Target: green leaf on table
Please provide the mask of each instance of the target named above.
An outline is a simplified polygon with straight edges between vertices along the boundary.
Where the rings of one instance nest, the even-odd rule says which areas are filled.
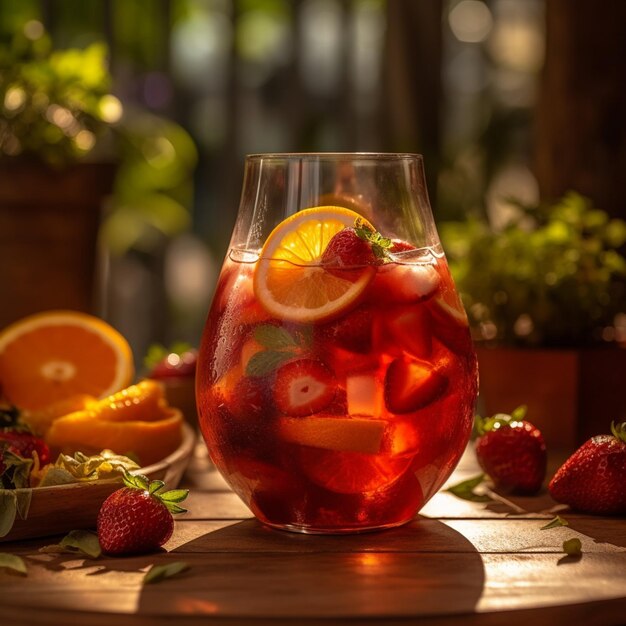
[[[25,575],[27,574],[27,570],[26,565],[23,559],[19,556],[7,553],[0,553],[0,569],[4,568],[17,573]]]
[[[289,351],[264,350],[256,353],[249,360],[245,371],[246,376],[255,377],[265,376],[275,370],[283,362],[295,356],[295,352]]]
[[[39,551],[43,553],[58,554],[64,553],[75,554],[81,554],[90,558],[98,558],[103,554],[96,534],[92,532],[83,530],[72,530],[63,538],[59,544],[55,544],[42,547]]]
[[[540,530],[544,530],[551,529],[557,527],[564,526],[568,526],[569,522],[563,518],[557,515],[549,522],[540,528]]]
[[[578,556],[582,554],[582,546],[581,542],[579,538],[571,538],[564,541],[563,544],[563,551],[569,556]]]
[[[481,474],[461,482],[445,490],[462,499],[474,502],[488,502],[492,501],[492,498],[486,494],[479,494],[475,492],[475,489],[485,481],[485,474]]]
[[[173,577],[189,569],[190,567],[188,563],[178,561],[163,565],[153,565],[144,577],[144,583],[149,584],[159,582],[165,579]]]

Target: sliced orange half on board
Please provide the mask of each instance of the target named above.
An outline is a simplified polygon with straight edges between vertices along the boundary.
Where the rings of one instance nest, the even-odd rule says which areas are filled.
[[[7,400],[22,409],[38,410],[79,394],[87,394],[98,398],[112,394],[129,385],[134,375],[132,352],[127,342],[121,334],[102,320],[79,312],[59,310],[36,314],[25,318],[5,328],[0,334],[0,389]]]
[[[322,256],[331,238],[345,227],[353,227],[357,218],[374,230],[372,226],[357,213],[342,207],[324,206],[302,210],[287,218],[274,229],[263,246],[254,275],[254,292],[261,305],[272,315],[283,320],[306,322],[326,320],[336,316],[356,303],[372,279],[376,271],[374,267],[364,267],[358,272],[352,271],[344,277],[337,272],[328,272],[320,265]]]

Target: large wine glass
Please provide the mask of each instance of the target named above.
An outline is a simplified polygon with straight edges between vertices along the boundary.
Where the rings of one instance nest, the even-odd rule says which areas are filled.
[[[260,521],[275,528],[312,533],[348,533],[393,527],[410,521],[453,471],[469,439],[477,390],[477,366],[464,309],[458,298],[434,224],[425,183],[422,156],[411,154],[335,153],[301,154],[255,154],[247,157],[239,212],[203,335],[198,364],[197,393],[200,426],[212,460],[230,485]]]

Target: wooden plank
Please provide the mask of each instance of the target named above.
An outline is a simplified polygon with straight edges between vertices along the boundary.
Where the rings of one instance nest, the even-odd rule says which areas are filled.
[[[188,615],[242,618],[249,617],[285,619],[306,618],[385,618],[464,615],[472,613],[543,607],[626,597],[625,556],[617,553],[584,554],[580,561],[554,554],[425,554],[389,553],[317,553],[269,554],[231,553],[186,554],[184,558],[191,566],[190,572],[157,585],[142,586],[142,579],[147,565],[180,559],[176,553],[84,563],[80,560],[59,558],[37,563],[29,561],[29,577],[24,579],[0,572],[0,602],[3,607],[21,607],[25,612],[52,609],[85,612],[166,616]]]
[[[623,626],[623,615],[626,608],[626,599],[615,599],[588,603],[580,603],[534,609],[517,610],[513,614],[505,611],[444,616],[439,615],[414,617],[408,616],[377,618],[359,618],[358,626],[405,626],[412,623],[421,626],[497,626],[519,624],[526,625],[531,622],[535,626],[570,626],[575,623],[587,626]],[[96,614],[73,610],[28,611],[26,615],[21,608],[3,607],[3,622],[12,626],[66,626],[71,623],[93,626],[111,626],[111,615],[106,613]],[[189,613],[176,615],[174,623],[178,626],[196,626],[200,623],[209,626],[321,626],[355,626],[354,618],[304,618],[288,619],[264,618],[242,619]],[[136,613],[131,615],[115,614],[115,626],[171,626],[173,620],[171,616]]]
[[[188,509],[187,513],[177,516],[177,519],[198,520],[245,519],[251,518],[253,515],[250,510],[239,498],[233,491],[223,492],[206,492],[190,490],[189,497],[184,501],[184,506]]]
[[[626,550],[622,544],[626,542],[624,523],[620,520],[595,520],[594,535],[588,536],[570,527],[559,527],[541,531],[544,520],[449,520],[441,521],[421,518],[406,526],[381,532],[342,536],[334,535],[308,535],[272,530],[254,520],[178,521],[172,537],[164,548],[179,555],[219,553],[293,554],[334,553],[372,553],[381,552],[458,554],[479,552],[483,554],[498,553],[562,553],[563,541],[572,537],[579,537],[584,554],[617,552],[623,554],[626,568]],[[11,553],[39,557],[37,549],[51,540],[40,540],[36,542],[24,542],[12,545]]]

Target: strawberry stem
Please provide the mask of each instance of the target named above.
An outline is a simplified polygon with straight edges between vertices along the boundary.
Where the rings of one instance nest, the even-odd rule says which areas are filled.
[[[611,433],[620,441],[626,443],[626,422],[616,424],[613,420],[611,423]]]
[[[187,498],[189,491],[185,489],[176,489],[164,492],[160,491],[165,487],[165,483],[160,480],[155,480],[151,481],[144,475],[135,475],[125,471],[123,481],[126,487],[146,492],[151,496],[157,499],[165,505],[172,514],[183,513],[188,510],[178,505]]]
[[[385,261],[389,259],[389,250],[393,245],[392,240],[384,237],[378,232],[369,227],[361,218],[357,218],[354,225],[354,229],[357,236],[371,245],[372,251],[376,258],[380,259]]]
[[[490,417],[482,417],[478,415],[475,416],[475,431],[478,436],[482,436],[491,431],[499,428],[503,426],[509,426],[512,422],[521,421],[525,418],[527,411],[526,405],[522,405],[514,409],[510,414],[498,413]]]

